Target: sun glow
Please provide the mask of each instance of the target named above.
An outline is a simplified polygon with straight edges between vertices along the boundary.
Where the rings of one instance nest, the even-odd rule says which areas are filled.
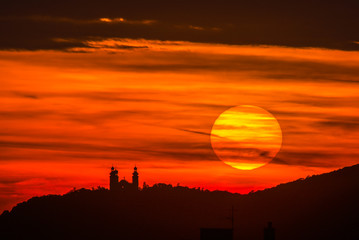
[[[261,108],[253,106],[244,105],[242,106],[234,107],[224,112],[218,117],[213,126],[211,134],[211,141],[213,149],[219,158],[225,163],[235,168],[243,170],[251,170],[263,166],[273,159],[280,149],[282,141],[282,135],[280,127],[276,119],[269,113]]]

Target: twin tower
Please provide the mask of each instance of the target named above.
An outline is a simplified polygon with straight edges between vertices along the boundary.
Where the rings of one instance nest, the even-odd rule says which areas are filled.
[[[138,190],[139,180],[138,182],[139,177],[138,176],[137,168],[135,165],[134,170],[134,171],[132,175],[132,183],[129,182],[124,179],[123,179],[120,181],[119,182],[118,171],[113,167],[111,167],[110,178],[110,190],[113,191],[117,191],[132,190],[136,191]]]

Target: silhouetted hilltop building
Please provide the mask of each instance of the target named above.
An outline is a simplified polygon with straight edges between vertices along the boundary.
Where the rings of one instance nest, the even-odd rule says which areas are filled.
[[[272,222],[268,222],[267,228],[266,226],[264,229],[264,240],[275,240],[275,230],[272,226]]]
[[[137,169],[136,165],[134,168],[134,172],[132,174],[132,184],[135,189],[138,189],[139,183],[138,179],[139,180]]]
[[[138,190],[139,181],[138,180],[139,178],[136,165],[134,168],[134,171],[132,175],[132,183],[128,182],[127,180],[123,179],[120,181],[119,182],[118,172],[112,165],[111,169],[110,176],[110,190],[113,191],[133,190]]]
[[[118,186],[118,172],[112,165],[110,175],[110,190],[115,190]]]

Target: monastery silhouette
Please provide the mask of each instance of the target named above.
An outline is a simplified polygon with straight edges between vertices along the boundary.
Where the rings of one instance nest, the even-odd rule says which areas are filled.
[[[128,182],[125,178],[119,181],[118,170],[112,166],[109,178],[110,191],[114,192],[129,191],[139,191],[139,176],[136,165],[132,174],[132,183]],[[233,240],[234,238],[233,212],[233,206],[232,208],[232,228],[200,228],[200,240]],[[275,240],[275,230],[272,226],[272,222],[268,222],[268,226],[264,228],[264,232],[263,239],[266,240]],[[172,185],[171,186],[172,189]]]
[[[132,183],[128,182],[127,180],[123,179],[120,181],[119,182],[118,172],[112,165],[110,175],[110,191],[119,191],[132,190],[136,191],[138,190],[139,180],[137,169],[136,165],[134,168],[134,172],[132,174]]]

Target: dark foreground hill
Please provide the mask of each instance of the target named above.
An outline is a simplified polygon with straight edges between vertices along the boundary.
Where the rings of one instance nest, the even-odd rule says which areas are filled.
[[[280,240],[359,239],[359,164],[329,173],[299,180],[262,191],[246,195],[233,194],[225,192],[212,192],[160,184],[154,186],[138,192],[126,192],[114,193],[104,189],[90,190],[82,189],[63,195],[52,195],[32,198],[26,202],[20,203],[9,212],[5,211],[0,218],[1,239],[131,239],[162,240],[199,239],[199,228],[204,227],[231,227],[231,209],[234,205],[234,239],[252,240],[263,239],[263,229],[268,221],[272,221],[276,231],[276,239]]]

